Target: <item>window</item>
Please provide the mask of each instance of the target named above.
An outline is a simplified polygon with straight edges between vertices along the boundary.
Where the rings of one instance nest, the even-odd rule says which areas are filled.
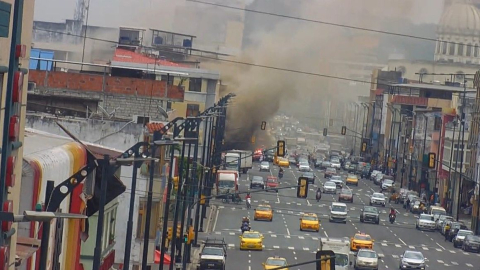
[[[156,234],[157,224],[159,223],[160,213],[161,208],[160,207],[160,202],[158,198],[156,199],[154,198],[152,202],[151,215],[150,225],[149,232],[149,239],[156,239]],[[138,215],[137,229],[136,238],[142,238],[143,240],[144,234],[144,230],[146,222],[147,198],[140,198],[139,206]]]
[[[187,104],[187,108],[186,115],[188,117],[194,117],[198,116],[200,112],[199,109],[199,105],[197,104]]]
[[[478,57],[479,53],[479,49],[478,45],[475,45],[474,50],[474,57]]]
[[[459,56],[463,56],[464,54],[464,46],[466,45],[462,44],[457,44],[458,48],[458,54]]]
[[[197,92],[201,92],[202,84],[202,79],[200,78],[190,78],[189,81],[189,91]]]
[[[462,80],[463,82],[465,75],[464,77],[464,73],[461,71],[457,71],[456,74],[456,76],[455,76],[457,80]]]
[[[442,54],[445,55],[447,54],[447,49],[448,43],[446,42],[442,42]]]
[[[456,45],[451,43],[447,46],[449,46],[449,55],[454,55],[455,53],[455,47]]]
[[[167,85],[173,85],[174,81],[174,76],[168,75],[161,75],[161,81],[167,81]]]
[[[467,57],[471,57],[472,53],[472,46],[473,45],[470,44],[466,45],[466,55]]]

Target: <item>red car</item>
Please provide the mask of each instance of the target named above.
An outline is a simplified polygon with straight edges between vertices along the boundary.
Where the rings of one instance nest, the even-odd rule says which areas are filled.
[[[266,186],[266,190],[271,189],[277,188],[279,185],[278,178],[274,176],[269,176],[267,177]],[[278,193],[278,189],[274,190]]]
[[[263,149],[258,149],[253,153],[252,160],[255,161],[259,161],[261,157],[263,154]]]

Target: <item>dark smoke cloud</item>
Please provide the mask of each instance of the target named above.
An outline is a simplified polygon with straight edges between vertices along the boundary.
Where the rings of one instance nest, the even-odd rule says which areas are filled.
[[[221,71],[223,83],[227,84],[229,92],[234,92],[238,95],[228,110],[226,148],[251,148],[250,138],[259,130],[262,121],[268,121],[281,109],[287,108],[296,112],[307,111],[314,116],[323,117],[326,108],[322,107],[325,100],[336,102],[344,102],[355,101],[359,95],[368,95],[369,84],[353,87],[345,87],[349,82],[257,67],[233,65],[218,62],[203,65]],[[341,60],[360,63],[375,53],[380,34],[293,20],[283,20],[267,30],[260,30],[250,34],[249,38],[255,41],[248,47],[244,48],[242,54],[235,60],[263,65],[348,78],[350,70],[336,70],[332,62]],[[388,31],[387,23],[393,19],[410,20],[415,0],[398,1],[370,0],[355,1],[349,0],[318,0],[314,1],[301,1],[299,17]],[[410,29],[402,29],[404,33],[408,33]],[[288,9],[282,14],[289,14]]]

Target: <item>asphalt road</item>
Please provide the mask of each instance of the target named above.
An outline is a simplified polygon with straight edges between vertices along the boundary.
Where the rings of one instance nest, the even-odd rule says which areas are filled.
[[[228,246],[227,269],[252,270],[263,269],[262,264],[270,256],[278,256],[286,258],[289,264],[293,264],[315,259],[315,254],[319,247],[319,237],[352,237],[356,232],[360,231],[371,235],[375,241],[374,248],[381,258],[379,269],[398,269],[400,255],[406,250],[414,250],[421,251],[427,259],[427,269],[448,269],[452,267],[456,269],[477,269],[480,261],[480,254],[466,253],[453,247],[452,243],[444,241],[441,234],[437,232],[423,232],[415,229],[415,216],[407,212],[398,205],[392,204],[399,212],[395,223],[391,224],[387,221],[390,204],[385,208],[381,207],[381,221],[379,225],[359,222],[360,209],[369,202],[369,196],[374,192],[378,191],[379,187],[367,180],[360,180],[358,187],[351,187],[354,193],[354,203],[347,203],[349,210],[348,224],[330,223],[328,217],[330,203],[337,200],[338,195],[323,194],[320,202],[315,201],[315,191],[319,182],[325,182],[322,172],[315,170],[316,184],[310,185],[307,199],[296,198],[296,188],[281,189],[278,194],[273,192],[252,193],[252,209],[247,210],[245,205],[224,204],[218,200],[213,202],[219,206],[218,215],[214,225],[213,232],[207,237],[224,238]],[[240,224],[242,216],[250,216],[252,229],[261,232],[265,237],[263,251],[239,251]],[[322,222],[320,232],[300,232],[299,227],[299,217],[300,213],[316,213]],[[254,207],[261,203],[266,203],[271,205],[275,211],[273,221],[253,221]],[[286,170],[280,186],[285,187],[296,185],[298,177],[302,174],[294,167]],[[278,167],[271,166],[271,172],[258,172],[258,162],[248,174],[266,176],[270,174],[278,175]],[[241,191],[247,191],[249,186],[246,175],[242,175],[239,186]],[[289,269],[314,269],[314,264],[295,267]]]

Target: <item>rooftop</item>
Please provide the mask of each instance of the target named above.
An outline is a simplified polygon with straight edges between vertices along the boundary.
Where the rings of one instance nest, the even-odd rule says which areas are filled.
[[[412,83],[410,84],[394,84],[390,85],[391,87],[410,88],[424,89],[433,90],[446,91],[450,92],[459,93],[464,92],[464,88],[462,87],[450,86],[444,85],[428,84],[416,83]],[[466,92],[475,92],[476,94],[476,90],[472,88],[466,88]]]

